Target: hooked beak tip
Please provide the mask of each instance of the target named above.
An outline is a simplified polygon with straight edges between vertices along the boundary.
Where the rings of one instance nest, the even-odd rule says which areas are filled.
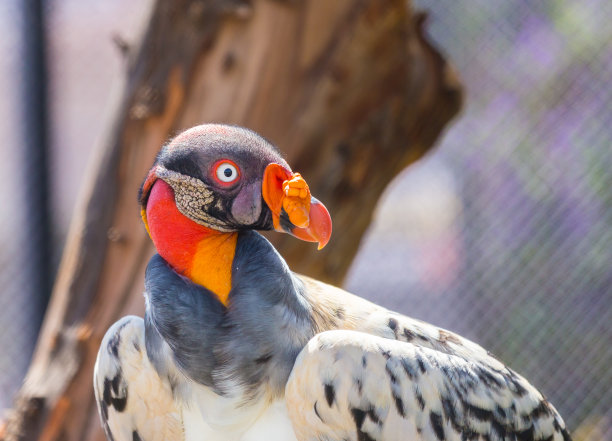
[[[310,225],[308,229],[311,233],[318,243],[318,251],[324,248],[330,240],[332,231],[332,223],[330,214],[324,205],[314,198],[312,198],[310,216]]]
[[[296,210],[286,219],[283,215],[283,220],[287,220],[290,225],[288,229],[283,227],[280,220],[285,194],[283,187],[290,180],[303,182],[297,186],[301,192],[304,187],[308,193],[302,196],[310,195],[308,187],[303,179],[298,173],[294,173],[279,164],[272,163],[266,167],[262,188],[263,198],[272,213],[274,228],[278,231],[287,232],[304,241],[318,242],[318,251],[325,247],[330,240],[332,229],[331,218],[327,209],[322,203],[312,196],[299,208],[306,210],[307,216],[300,224],[308,226],[300,227],[295,225],[297,219],[301,220],[301,216],[295,216]],[[294,222],[289,221],[293,218]]]

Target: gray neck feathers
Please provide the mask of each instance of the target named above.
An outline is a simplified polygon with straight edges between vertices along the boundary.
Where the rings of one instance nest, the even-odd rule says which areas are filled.
[[[159,255],[153,256],[146,270],[145,286],[148,299],[146,317],[146,339],[148,356],[161,375],[168,375],[168,362],[174,362],[188,378],[212,388],[221,395],[231,394],[238,389],[248,397],[265,392],[280,396],[299,351],[314,334],[309,305],[303,297],[303,284],[290,271],[285,262],[268,241],[256,232],[240,233],[232,269],[232,289],[229,295],[230,306],[226,309],[209,290],[175,273]],[[164,350],[165,344],[171,351]]]

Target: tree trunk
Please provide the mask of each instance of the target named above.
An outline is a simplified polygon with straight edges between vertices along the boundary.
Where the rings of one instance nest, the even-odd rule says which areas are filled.
[[[294,170],[302,173],[319,199],[327,205],[334,221],[334,236],[323,252],[283,234],[269,236],[294,270],[334,283],[340,283],[355,253],[383,189],[398,172],[427,152],[445,125],[461,108],[461,88],[453,70],[423,36],[423,16],[414,14],[405,0],[274,1],[270,0],[157,0],[141,44],[129,57],[128,79],[106,142],[102,144],[71,227],[56,285],[26,382],[5,425],[3,440],[103,440],[93,398],[92,373],[97,350],[107,328],[119,317],[131,313],[142,315],[144,307],[142,297],[144,270],[153,248],[140,221],[136,193],[160,146],[174,133],[203,122],[227,122],[249,127],[277,144]]]

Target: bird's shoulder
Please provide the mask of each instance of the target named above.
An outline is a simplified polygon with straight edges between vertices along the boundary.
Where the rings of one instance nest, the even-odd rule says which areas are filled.
[[[94,370],[94,389],[100,415],[107,439],[116,441],[155,440],[183,441],[183,426],[181,409],[174,400],[171,384],[160,377],[148,359],[145,344],[145,332],[143,319],[135,316],[126,316],[119,320],[108,329],[101,343]]]
[[[322,282],[302,275],[297,275],[304,285],[304,295],[312,309],[313,318],[318,332],[337,329],[357,331],[389,339],[410,343],[415,346],[426,347],[442,353],[458,355],[470,360],[484,363],[500,370],[505,366],[491,354],[479,345],[453,332],[428,323],[387,309],[337,287]]]

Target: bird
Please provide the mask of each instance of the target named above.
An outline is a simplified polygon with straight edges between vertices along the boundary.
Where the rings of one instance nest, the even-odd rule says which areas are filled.
[[[277,147],[251,130],[232,125],[202,124],[180,133],[162,147],[140,190],[139,201],[143,223],[158,252],[149,260],[144,279],[145,317],[127,316],[114,323],[103,336],[94,369],[94,391],[103,428],[109,441],[324,440],[386,441],[399,440],[432,441],[460,440],[571,441],[571,437],[560,414],[535,387],[479,345],[452,332],[387,309],[326,283],[292,272],[280,254],[259,231],[275,230],[324,247],[332,236],[332,219],[324,204],[315,198],[303,176],[292,171]]]

